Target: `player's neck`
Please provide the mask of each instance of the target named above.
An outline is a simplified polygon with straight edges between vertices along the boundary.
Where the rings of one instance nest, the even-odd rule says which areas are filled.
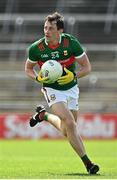
[[[56,46],[56,45],[60,44],[61,38],[60,34],[57,35],[57,36],[53,38],[50,42],[47,43],[52,46]]]
[[[54,46],[58,45],[59,43],[60,37],[59,37],[55,39],[54,40],[49,42],[48,44]]]

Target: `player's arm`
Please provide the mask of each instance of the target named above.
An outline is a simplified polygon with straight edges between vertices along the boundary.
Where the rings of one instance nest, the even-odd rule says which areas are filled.
[[[73,53],[75,57],[76,61],[77,62],[79,66],[78,68],[78,72],[76,73],[78,78],[84,77],[85,76],[90,73],[91,69],[91,65],[89,59],[80,43],[77,39],[73,37],[71,40],[71,45]]]
[[[28,52],[28,59],[26,60],[25,67],[25,72],[27,75],[28,76],[32,79],[42,83],[47,83],[45,82],[49,79],[47,77],[45,78],[42,77],[41,69],[37,75],[37,72],[36,72],[34,67],[37,65],[38,59],[37,54],[36,56],[35,47],[36,49],[35,44],[33,44],[29,47]]]
[[[79,67],[79,71],[77,72],[76,73],[77,77],[80,78],[85,76],[91,72],[91,66],[88,56],[87,57],[86,53],[82,53],[84,54],[80,57],[77,57],[76,60],[78,63]]]
[[[31,60],[30,62],[28,58],[25,64],[25,71],[28,76],[32,79],[38,81],[36,82],[44,83],[48,83],[48,79],[49,81],[48,77],[42,77],[42,76],[41,69],[38,74],[36,72],[34,68],[35,67],[37,63],[33,63],[35,62],[32,63]]]
[[[29,77],[34,80],[36,80],[37,74],[35,70],[34,69],[35,65],[36,67],[37,62],[33,62],[33,64],[30,60],[29,62],[29,59],[27,59],[25,65],[25,72],[27,75]]]

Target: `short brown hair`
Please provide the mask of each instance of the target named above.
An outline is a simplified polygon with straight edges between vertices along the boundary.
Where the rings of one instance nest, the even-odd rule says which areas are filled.
[[[60,14],[57,12],[56,12],[52,14],[47,16],[45,19],[45,21],[50,21],[48,22],[56,21],[57,28],[58,30],[63,29],[64,29],[64,17]]]

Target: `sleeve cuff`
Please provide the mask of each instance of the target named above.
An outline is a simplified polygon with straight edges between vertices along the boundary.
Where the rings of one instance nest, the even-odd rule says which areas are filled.
[[[28,58],[27,60],[32,63],[37,63],[39,61],[35,61],[31,60]]]
[[[86,53],[84,51],[81,55],[77,56],[75,56],[75,58],[79,58],[83,57]]]

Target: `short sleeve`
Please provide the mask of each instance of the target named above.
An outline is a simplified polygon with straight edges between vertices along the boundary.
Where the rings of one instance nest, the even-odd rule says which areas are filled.
[[[37,60],[36,51],[36,47],[33,45],[31,45],[28,49],[28,56],[29,60],[36,62],[39,60]]]
[[[80,43],[76,38],[72,38],[71,41],[72,46],[71,44],[72,48],[72,51],[74,56],[77,57],[82,57],[80,56],[84,55],[85,52],[84,51]]]

